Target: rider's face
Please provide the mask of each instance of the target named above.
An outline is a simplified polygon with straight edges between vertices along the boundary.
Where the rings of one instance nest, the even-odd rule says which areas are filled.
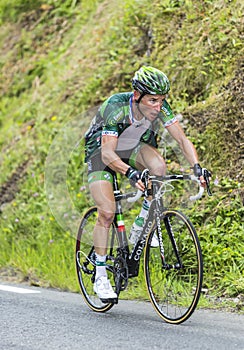
[[[163,102],[166,97],[166,95],[148,95],[148,94],[144,96],[143,97],[140,102],[139,106],[142,113],[147,119],[151,121],[155,120],[158,115],[159,111],[160,112]]]

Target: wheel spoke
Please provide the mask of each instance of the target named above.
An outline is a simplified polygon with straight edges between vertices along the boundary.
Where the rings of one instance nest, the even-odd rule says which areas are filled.
[[[174,323],[180,323],[186,320],[192,313],[196,307],[200,296],[202,280],[202,256],[198,239],[194,228],[187,218],[181,213],[174,210],[166,210],[160,221],[164,250],[164,267],[162,263],[162,259],[159,247],[155,248],[150,246],[150,241],[153,235],[153,231],[150,235],[147,242],[145,254],[145,271],[147,287],[151,301],[159,315],[167,322]]]

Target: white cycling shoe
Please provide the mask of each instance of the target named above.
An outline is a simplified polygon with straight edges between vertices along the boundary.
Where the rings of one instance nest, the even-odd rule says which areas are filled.
[[[101,276],[96,279],[93,287],[94,291],[98,296],[103,303],[117,303],[118,301],[118,297],[116,293],[114,292],[109,280],[108,279],[106,276]]]

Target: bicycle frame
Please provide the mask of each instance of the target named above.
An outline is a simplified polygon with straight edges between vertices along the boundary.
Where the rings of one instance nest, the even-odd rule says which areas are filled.
[[[123,213],[122,209],[121,200],[126,199],[135,195],[135,192],[121,194],[118,184],[116,175],[114,175],[114,193],[116,204],[116,213],[114,219],[114,224],[118,232],[119,246],[120,255],[125,259],[128,267],[128,277],[134,277],[138,276],[140,259],[142,255],[143,251],[145,247],[147,238],[151,231],[156,229],[161,230],[157,224],[155,218],[159,216],[163,209],[163,203],[161,197],[153,199],[149,212],[149,214],[145,222],[145,224],[141,234],[138,240],[134,245],[130,252],[126,231],[123,220]],[[163,266],[168,266],[164,260],[164,253],[163,248],[162,233],[159,232],[159,237],[161,250],[162,262]],[[156,193],[160,189],[154,184],[153,192]],[[113,232],[111,245],[113,248],[114,238],[115,232]],[[176,244],[174,244],[176,252],[177,252]]]
[[[178,269],[182,268],[182,263],[179,255],[178,250],[170,224],[169,218],[164,218],[165,226],[173,247],[177,263],[173,265],[169,264],[165,261],[164,252],[163,239],[159,221],[157,222],[162,213],[165,208],[163,204],[163,200],[159,184],[157,184],[157,179],[162,182],[162,179],[167,181],[178,180],[192,180],[191,175],[172,175],[157,177],[155,176],[150,178],[156,180],[156,182],[152,181],[152,186],[153,200],[152,200],[148,216],[146,219],[142,232],[138,240],[134,245],[131,251],[130,251],[123,219],[123,214],[121,201],[135,196],[136,192],[133,192],[122,194],[119,188],[116,174],[114,174],[113,182],[114,184],[114,193],[116,204],[116,213],[114,219],[114,225],[118,233],[119,247],[120,256],[125,259],[128,267],[128,277],[134,277],[138,276],[140,259],[146,244],[147,238],[152,230],[158,230],[158,236],[163,269]],[[113,247],[115,232],[113,232],[111,246]]]

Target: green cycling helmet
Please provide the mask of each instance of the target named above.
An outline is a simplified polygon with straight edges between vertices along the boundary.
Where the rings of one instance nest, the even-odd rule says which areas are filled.
[[[144,95],[147,94],[154,95],[158,94],[159,95],[163,95],[167,94],[170,89],[170,84],[169,80],[165,74],[159,70],[155,68],[148,66],[143,66],[137,71],[136,71],[134,76],[132,80],[132,85],[134,89],[138,91]]]

